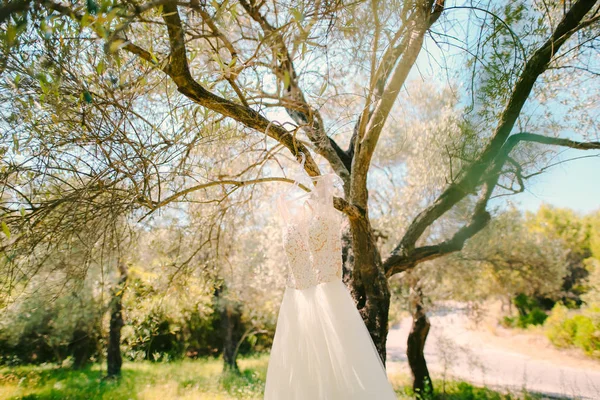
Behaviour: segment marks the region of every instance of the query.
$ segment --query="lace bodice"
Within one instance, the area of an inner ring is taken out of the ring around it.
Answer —
[[[284,220],[283,239],[283,244],[288,260],[288,273],[287,286],[297,289],[305,289],[321,283],[331,282],[336,279],[341,279],[342,267],[341,253],[340,218],[339,213],[334,209],[332,200],[333,186],[332,176],[325,175],[317,180],[316,186],[308,198],[285,199],[280,197],[279,208]]]

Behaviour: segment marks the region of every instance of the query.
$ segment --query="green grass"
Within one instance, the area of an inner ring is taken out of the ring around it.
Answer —
[[[222,373],[222,361],[214,359],[190,360],[168,363],[153,363],[147,362],[125,363],[123,367],[122,376],[119,380],[102,380],[105,373],[101,366],[97,365],[78,371],[51,366],[25,366],[0,369],[0,399],[26,399],[30,400],[71,399],[109,399],[113,400],[146,399],[168,400],[173,399],[257,399],[262,398],[267,361],[267,357],[240,359],[241,374]]]
[[[190,399],[262,399],[268,356],[263,355],[239,360],[240,374],[222,372],[222,361],[218,359],[187,360],[169,363],[129,362],[124,364],[122,376],[119,380],[102,380],[105,372],[100,364],[78,371],[59,367],[55,365],[7,367],[0,368],[0,399],[20,399],[35,400],[66,399],[155,400]],[[435,398],[451,400],[495,400],[532,399],[529,395],[516,395],[502,394],[486,388],[478,388],[463,382],[446,382],[444,394],[436,393]],[[406,375],[392,375],[390,379],[400,399],[412,398],[410,391],[410,378]],[[438,389],[442,387],[441,382],[434,382]]]

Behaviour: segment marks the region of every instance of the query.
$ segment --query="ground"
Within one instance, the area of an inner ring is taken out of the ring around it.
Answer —
[[[583,399],[600,399],[600,362],[590,359],[578,351],[560,350],[554,348],[545,337],[541,329],[525,331],[501,328],[497,323],[497,315],[493,313],[476,324],[468,317],[467,306],[458,304],[450,304],[445,307],[441,307],[430,314],[431,329],[425,350],[425,354],[433,379],[460,379],[474,384],[497,388],[507,388],[513,391],[524,390],[546,394],[549,397],[561,397]],[[407,370],[406,355],[406,341],[411,323],[411,318],[403,318],[399,324],[391,329],[388,338],[388,369],[390,373]]]

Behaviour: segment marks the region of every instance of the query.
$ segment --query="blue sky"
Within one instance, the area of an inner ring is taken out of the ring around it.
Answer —
[[[492,200],[491,205],[505,205],[511,203],[523,210],[530,211],[535,211],[543,204],[549,204],[558,207],[570,208],[581,213],[587,213],[600,210],[600,151],[587,151],[562,148],[556,148],[561,154],[551,162],[567,161],[551,168],[540,175],[525,182],[525,192]],[[464,63],[464,55],[461,49],[455,48],[445,48],[443,54],[440,48],[432,42],[431,38],[427,37],[424,46],[427,51],[420,54],[417,60],[417,69],[411,71],[411,76],[418,79],[424,72],[430,80],[439,80],[440,84],[445,84],[445,74],[439,67],[442,60],[450,67],[456,69]],[[469,15],[484,15],[476,11],[464,9],[454,9],[453,16],[459,21],[463,18],[464,24],[454,24],[453,29],[457,29],[456,36],[460,37],[462,31],[469,23]],[[554,114],[565,118],[562,105],[557,103],[554,109]],[[571,137],[570,132],[562,132],[561,136],[576,140],[586,140],[577,136]],[[534,132],[542,135],[546,132]],[[596,66],[597,60],[592,62]]]
[[[581,213],[587,213],[600,210],[600,151],[566,149],[556,148],[561,154],[551,162],[566,161],[547,170],[543,173],[525,182],[525,192],[492,200],[491,206],[504,206],[511,203],[523,211],[536,211],[543,203],[558,207],[570,208]],[[463,50],[453,47],[444,48],[444,52],[427,36],[424,45],[426,51],[422,51],[417,60],[416,67],[412,69],[409,75],[409,79],[422,79],[437,82],[441,85],[447,85],[447,76],[439,66],[446,64],[450,69],[458,70],[464,69],[464,57]],[[465,24],[455,24],[454,29],[463,30],[468,23],[468,19],[472,10],[463,10],[455,9],[452,16],[458,21],[463,20]],[[267,114],[271,120],[286,121],[292,121],[282,109],[270,110]],[[584,140],[580,137],[570,137],[570,133],[566,132],[562,136],[577,140]],[[557,102],[555,115],[562,115],[561,107]],[[534,132],[542,135],[546,132]],[[462,33],[457,31],[458,38]]]
[[[567,207],[582,213],[586,213],[600,210],[600,151],[586,151],[569,149],[561,153],[560,160],[566,160],[578,157],[588,156],[587,158],[577,159],[560,164],[527,182],[525,192],[515,195],[496,200],[500,202],[511,202],[522,210],[535,211],[544,203],[559,207]]]

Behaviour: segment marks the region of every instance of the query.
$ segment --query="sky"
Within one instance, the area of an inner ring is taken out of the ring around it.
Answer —
[[[586,157],[565,162],[554,167],[526,183],[526,189],[523,193],[495,200],[496,204],[506,204],[510,202],[520,209],[528,211],[536,211],[543,202],[557,207],[570,208],[581,213],[587,213],[600,210],[600,152],[569,149],[561,153],[560,160],[567,160],[579,157]]]
[[[543,204],[564,208],[570,208],[581,214],[600,211],[600,151],[565,149],[560,150],[559,156],[552,163],[564,162],[550,168],[540,175],[525,181],[525,192],[514,195],[506,196],[492,200],[490,206],[504,206],[511,204],[522,210],[535,212]],[[426,51],[422,51],[409,75],[409,79],[427,79],[438,82],[443,85],[447,84],[445,74],[439,67],[444,64],[450,67],[456,68],[464,62],[461,49],[450,47],[445,50],[445,58],[442,54],[440,48],[427,37],[424,44]],[[269,114],[270,120],[291,121],[283,110],[270,110]],[[466,24],[470,10],[454,10],[454,14],[461,14]],[[577,136],[570,139],[583,140]],[[453,15],[460,20],[461,15]],[[560,107],[556,106],[557,116]],[[568,133],[560,136],[570,137]],[[443,59],[444,63],[438,62]]]
[[[512,204],[524,211],[535,211],[543,204],[572,209],[580,213],[586,213],[600,211],[600,151],[588,150],[578,150],[562,148],[557,159],[553,163],[570,160],[555,166],[547,170],[542,174],[525,182],[525,192],[492,200],[490,205],[503,205]],[[441,50],[428,37],[425,42],[426,55],[423,51],[417,60],[418,71],[428,73],[430,77],[444,77],[443,71],[438,68],[440,64],[431,60],[444,58],[447,65],[455,67],[461,64],[456,64],[464,61],[463,57],[452,57],[460,54],[462,50],[455,48],[445,48],[446,58],[441,54]],[[466,26],[470,10],[453,10],[456,14],[461,14]],[[584,140],[580,137],[570,137],[568,132],[563,132],[561,136],[576,140]],[[556,115],[560,115],[561,105],[555,107]],[[460,31],[462,24],[455,24]],[[411,71],[414,78],[416,71]],[[459,20],[461,15],[455,15]],[[458,30],[457,37],[461,37]],[[534,132],[541,134],[545,132]]]

